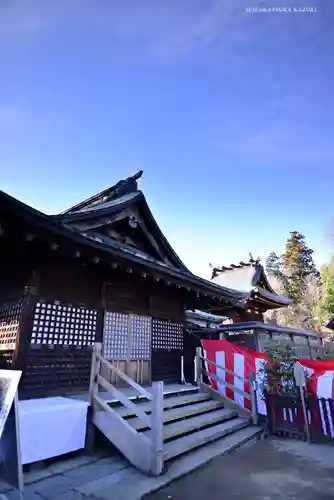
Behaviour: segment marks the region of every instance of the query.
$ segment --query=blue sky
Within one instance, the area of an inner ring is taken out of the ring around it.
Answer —
[[[334,73],[334,4],[330,1],[278,0],[274,2],[244,0],[0,0],[0,189],[47,213],[56,213],[143,168],[144,172],[140,185],[158,222],[178,254],[193,271],[203,276],[209,273],[208,263],[229,264],[247,258],[250,252],[265,259],[270,251],[282,252],[289,231],[297,230],[306,235],[308,245],[315,249],[317,265],[321,265],[332,251],[334,156]],[[269,7],[315,6],[317,13],[247,13],[245,9],[258,5]]]

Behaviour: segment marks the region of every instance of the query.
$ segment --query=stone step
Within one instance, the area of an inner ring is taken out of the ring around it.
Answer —
[[[225,406],[220,402],[211,400],[189,405],[188,405],[165,410],[164,413],[164,424],[168,424],[180,420],[189,419],[193,417],[201,414],[208,413],[215,410],[221,409]],[[132,427],[138,431],[141,431],[148,428],[139,418],[135,417],[126,420]]]
[[[133,467],[120,471],[117,475],[105,476],[93,482],[79,486],[76,490],[87,496],[90,495],[101,500],[140,500],[146,495],[165,487],[172,482],[208,463],[213,458],[230,453],[246,443],[258,437],[263,430],[258,427],[247,426],[213,442],[209,442],[204,446],[197,448],[170,461],[167,465],[163,475],[156,477],[151,477],[140,473]]]

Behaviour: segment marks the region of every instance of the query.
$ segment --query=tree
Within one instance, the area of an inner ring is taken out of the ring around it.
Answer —
[[[334,315],[334,256],[333,256],[330,263],[322,267],[320,271],[323,287],[323,291],[321,299],[319,306],[319,315],[322,323],[327,323]]]
[[[278,257],[275,252],[271,252],[266,260],[266,264],[265,265],[267,273],[273,283],[275,289],[284,295],[289,295],[289,283],[287,278],[284,272],[282,257]]]
[[[292,299],[293,303],[290,307],[279,312],[276,319],[284,326],[292,326],[302,328],[314,328],[316,312],[319,302],[319,286],[320,288],[319,274],[313,260],[313,250],[307,247],[304,236],[297,231],[293,231],[287,239],[284,254],[279,257],[273,252],[268,256],[266,263],[266,269],[269,277],[278,283],[277,291]]]
[[[319,275],[313,260],[313,250],[307,247],[305,241],[305,237],[296,231],[292,231],[286,243],[285,251],[282,256],[283,272],[288,281],[289,296],[291,297],[295,306],[298,306],[302,301],[307,289],[308,278],[313,277],[318,277]]]
[[[296,362],[293,351],[290,346],[279,346],[266,349],[267,361],[259,371],[262,382],[263,389],[271,393],[275,393],[281,395],[295,395],[297,394],[294,375],[294,366]]]
[[[265,265],[267,273],[271,276],[279,280],[282,278],[283,270],[282,262],[281,258],[277,256],[276,252],[271,252],[267,258],[266,261]]]

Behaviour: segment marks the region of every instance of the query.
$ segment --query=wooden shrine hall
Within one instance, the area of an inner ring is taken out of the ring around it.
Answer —
[[[190,272],[174,251],[161,231],[150,210],[144,195],[138,188],[137,180],[142,176],[142,171],[54,216],[45,214],[0,191],[0,359],[2,367],[23,370],[20,386],[20,398],[28,398],[75,393],[88,390],[92,347],[95,342],[103,342],[103,356],[117,365],[134,380],[141,384],[149,384],[153,381],[180,382],[180,362],[184,346],[185,311],[190,309],[226,311],[248,298],[248,290],[234,290],[220,282],[201,279]]]
[[[237,331],[237,336],[228,338],[236,343],[245,344],[252,349],[256,348],[255,340],[249,334],[250,329],[246,326],[250,323],[264,323],[264,313],[268,310],[285,307],[291,304],[292,300],[276,293],[270,285],[264,269],[259,259],[253,259],[251,255],[249,262],[241,262],[237,265],[233,264],[219,268],[211,266],[212,270],[212,282],[244,294],[243,298],[231,308],[222,307],[218,304],[212,304],[204,311],[187,311],[188,320],[187,333],[185,338],[186,352],[184,359],[184,365],[185,377],[187,381],[192,381],[193,375],[192,361],[196,352],[196,348],[200,346],[202,339],[216,339],[223,338],[221,332],[229,329],[229,325],[240,324],[240,329],[231,328],[231,331]],[[245,324],[245,335],[241,324]],[[204,317],[208,321],[205,325]],[[214,329],[212,323],[216,323]]]
[[[232,322],[236,323],[252,321],[264,321],[263,315],[266,311],[279,308],[286,307],[292,303],[291,299],[280,295],[274,291],[269,282],[264,269],[260,262],[260,259],[255,259],[251,256],[249,262],[241,262],[237,265],[233,264],[227,267],[223,266],[221,268],[213,267],[211,280],[216,284],[246,294],[246,298],[242,300],[227,314]],[[218,305],[212,304],[212,311],[216,314],[224,314],[224,310]]]

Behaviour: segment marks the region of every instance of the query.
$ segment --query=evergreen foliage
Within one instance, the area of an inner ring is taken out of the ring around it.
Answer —
[[[302,234],[297,231],[292,231],[286,242],[284,254],[277,256],[273,251],[268,257],[266,263],[266,270],[269,276],[275,279],[278,284],[278,292],[292,299],[293,303],[290,307],[279,313],[277,319],[281,319],[280,323],[286,326],[291,326],[311,329],[315,328],[317,313],[320,307],[321,285],[320,275],[315,265],[313,258],[313,250],[306,245],[305,238]]]
[[[293,356],[293,350],[288,346],[284,347],[273,347],[266,350],[267,358],[267,362],[260,372],[263,382],[263,389],[268,392],[273,394],[274,393],[280,395],[297,395],[297,389],[295,385],[294,372],[294,367],[296,360]]]
[[[321,268],[320,273],[323,285],[322,295],[319,306],[319,315],[322,323],[327,323],[334,315],[334,258],[333,256],[331,262]]]

